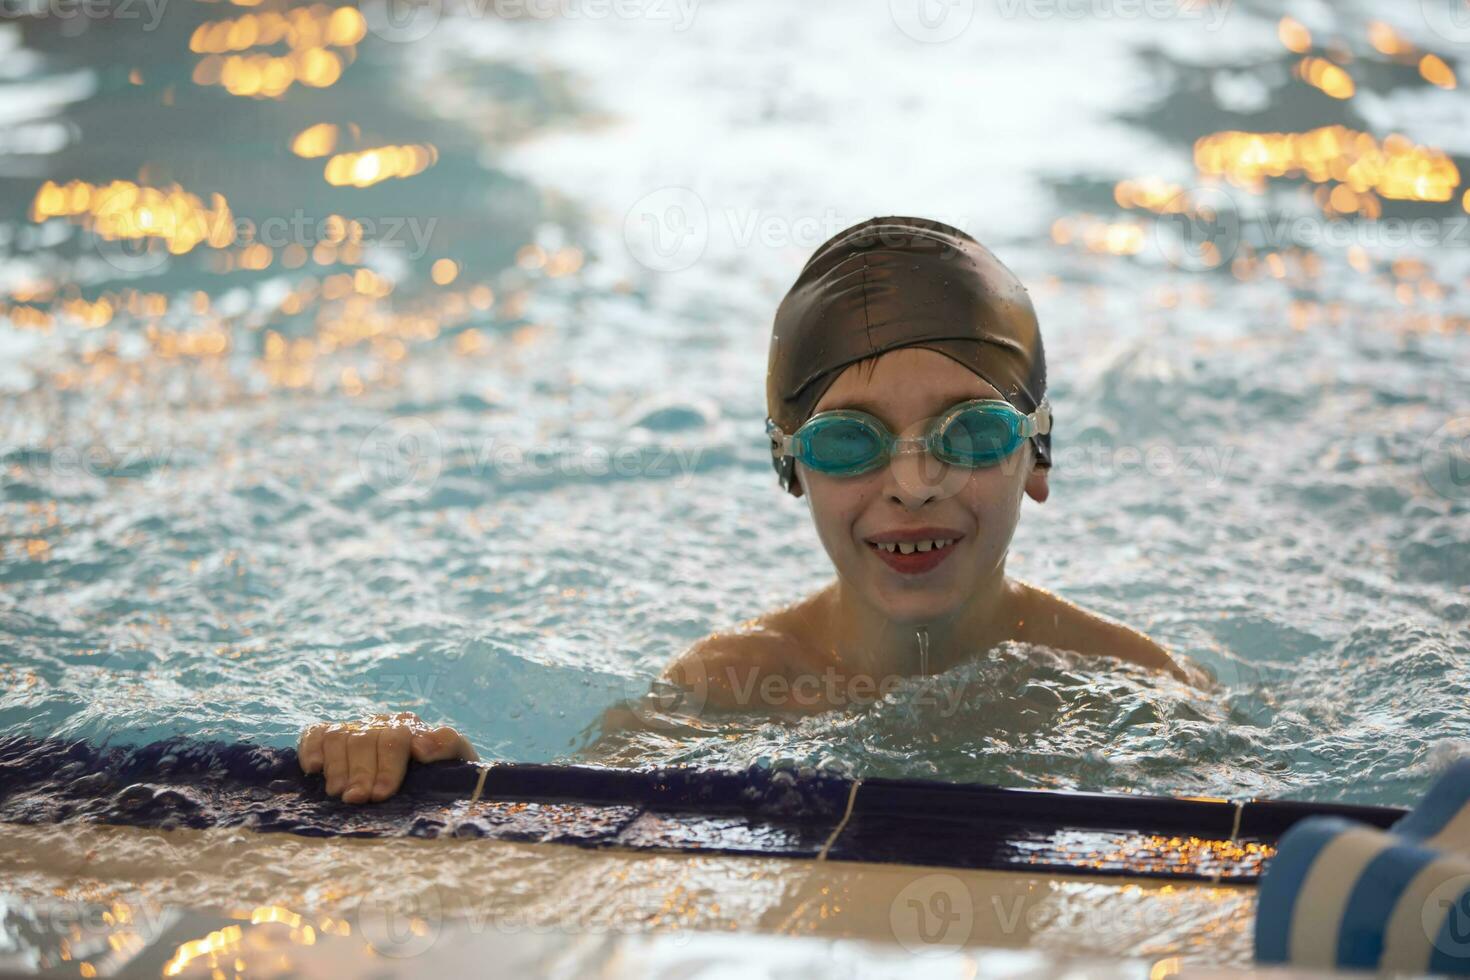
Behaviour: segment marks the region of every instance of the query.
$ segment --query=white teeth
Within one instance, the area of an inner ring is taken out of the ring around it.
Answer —
[[[873,543],[873,547],[892,553],[911,554],[917,551],[921,553],[940,549],[951,546],[957,539],[931,539],[927,540],[901,542]]]

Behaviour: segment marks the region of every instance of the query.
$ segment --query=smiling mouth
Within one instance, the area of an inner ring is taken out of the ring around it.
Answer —
[[[906,575],[918,575],[931,571],[947,559],[963,536],[958,537],[878,541],[870,540],[866,542],[874,555],[893,571]]]
[[[916,553],[924,553],[951,547],[959,538],[949,538],[947,539],[928,539],[913,541],[889,542],[881,542],[868,541],[869,545],[877,550],[885,551],[890,554],[898,553],[905,555]]]

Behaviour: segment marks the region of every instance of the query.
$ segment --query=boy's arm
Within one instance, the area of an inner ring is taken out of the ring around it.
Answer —
[[[694,734],[699,730],[701,717],[711,704],[709,678],[719,672],[719,662],[729,657],[728,644],[720,642],[720,635],[716,634],[695,644],[667,666],[648,692],[637,698],[621,701],[605,709],[597,725],[597,736],[581,750],[586,756],[604,761],[615,760],[622,745],[620,734],[634,732],[656,732],[668,735]],[[715,689],[714,707],[726,707],[728,702],[721,689]]]
[[[593,752],[605,737],[627,730],[669,731],[695,730],[706,711],[733,712],[780,708],[782,703],[775,701],[768,703],[760,681],[770,673],[785,673],[800,655],[799,645],[783,632],[757,623],[748,623],[736,630],[712,634],[697,642],[666,667],[651,691],[636,701],[626,701],[608,708],[601,717],[600,736],[588,750]]]
[[[1018,583],[1022,593],[1020,621],[1017,625],[1017,640],[1092,655],[1106,655],[1169,673],[1179,680],[1201,688],[1210,686],[1208,675],[1200,668],[1183,657],[1173,654],[1143,633],[1119,622],[1082,608],[1046,590],[1024,583]]]
[[[707,707],[727,711],[771,710],[785,707],[784,699],[772,700],[762,681],[770,675],[789,676],[810,665],[808,652],[785,628],[760,620],[750,620],[731,630],[714,633],[697,642],[664,670],[660,680],[686,692],[681,705],[685,713],[698,714]]]

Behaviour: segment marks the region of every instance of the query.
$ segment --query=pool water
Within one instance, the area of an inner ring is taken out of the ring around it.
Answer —
[[[1305,3],[1189,7],[1168,18],[1037,16],[1008,4],[951,5],[974,21],[937,27],[898,2],[644,4],[642,16],[491,17],[473,3],[416,26],[297,7],[316,54],[251,68],[225,60],[271,30],[271,7],[179,0],[156,21],[42,16],[0,21],[0,732],[132,745],[177,735],[289,745],[304,724],[399,708],[459,726],[489,759],[736,767],[785,761],[846,771],[1032,786],[1410,804],[1447,761],[1470,752],[1470,242],[1462,196],[1470,152],[1464,91],[1433,84],[1423,54],[1465,67],[1469,39],[1424,13]],[[866,708],[799,719],[710,719],[679,732],[598,735],[603,709],[644,692],[662,667],[695,639],[821,587],[832,574],[803,505],[778,490],[762,437],[766,342],[775,305],[812,248],[845,225],[885,212],[928,215],[964,227],[996,250],[1030,287],[1045,329],[1057,423],[1051,500],[1023,507],[1010,573],[1136,626],[1218,674],[1222,689],[1205,694],[1131,668],[1011,644]],[[1333,125],[1370,135],[1411,177],[1355,192],[1341,145],[1301,174],[1259,174],[1267,149],[1215,134],[1309,132]],[[1416,242],[1387,239],[1388,220],[1430,222]],[[168,210],[139,188],[179,188]]]

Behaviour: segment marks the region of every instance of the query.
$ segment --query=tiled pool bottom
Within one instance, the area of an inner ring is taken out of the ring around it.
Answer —
[[[387,976],[508,975],[703,976],[694,964],[739,966],[739,975],[853,976],[855,964],[871,964],[874,975],[1057,976],[1084,965],[1078,976],[1162,976],[1178,970],[1250,966],[1254,888],[1119,878],[1105,879],[712,854],[673,854],[484,840],[311,838],[242,830],[170,831],[76,823],[60,827],[0,824],[0,878],[9,890],[0,970],[25,975],[211,976]]]

